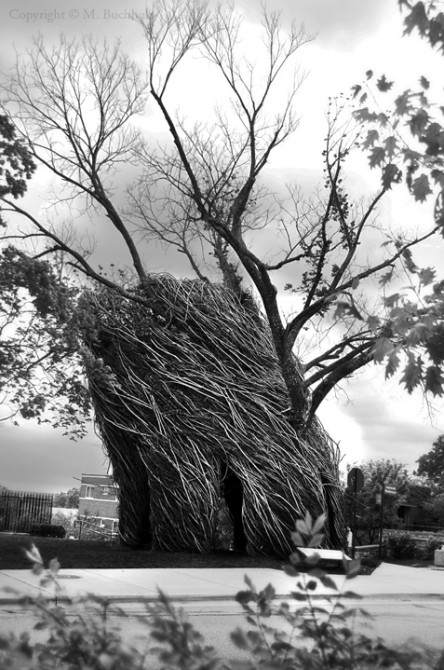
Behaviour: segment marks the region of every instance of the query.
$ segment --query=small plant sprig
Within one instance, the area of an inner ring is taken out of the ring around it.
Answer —
[[[360,560],[349,560],[344,554],[342,563],[346,577],[341,587],[321,568],[321,555],[316,552],[306,557],[297,548],[319,548],[324,539],[323,528],[325,521],[325,514],[313,521],[308,511],[303,519],[298,520],[292,538],[296,551],[290,555],[290,564],[285,567],[286,574],[297,578],[297,590],[291,594],[296,606],[292,608],[288,602],[275,603],[276,593],[271,583],[258,592],[250,579],[245,577],[248,589],[238,593],[236,599],[242,605],[251,628],[246,631],[239,627],[230,637],[237,647],[249,653],[251,660],[239,663],[242,670],[251,670],[260,666],[296,670],[352,670],[381,667],[390,668],[416,668],[417,655],[411,650],[404,653],[388,648],[380,638],[371,638],[355,630],[356,617],[373,618],[367,611],[359,607],[347,608],[342,601],[346,599],[361,599],[358,594],[346,588],[348,581],[360,574]],[[331,592],[320,596],[316,593],[320,584]],[[280,620],[278,625],[274,625],[274,616]]]

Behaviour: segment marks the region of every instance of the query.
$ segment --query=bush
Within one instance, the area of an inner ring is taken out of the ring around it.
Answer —
[[[438,658],[422,648],[421,653],[405,648],[401,651],[386,646],[379,638],[373,639],[356,631],[355,620],[357,615],[365,616],[363,609],[345,608],[344,599],[360,597],[351,591],[338,589],[334,581],[319,566],[319,555],[310,558],[311,568],[308,574],[299,572],[300,558],[296,552],[290,556],[290,563],[284,570],[296,579],[293,608],[286,602],[275,602],[275,590],[270,584],[258,592],[250,579],[245,577],[246,589],[235,596],[244,611],[248,628],[237,628],[231,635],[231,642],[249,656],[244,660],[236,662],[236,670],[253,670],[259,668],[278,670],[367,670],[389,667],[393,670],[423,670],[443,667],[444,654]],[[176,609],[164,594],[160,593],[157,605],[146,604],[148,617],[143,617],[153,644],[145,654],[124,642],[118,629],[108,623],[110,611],[124,615],[122,611],[111,606],[108,600],[95,597],[69,603],[70,615],[60,606],[39,596],[33,600],[39,619],[36,628],[47,631],[47,641],[32,645],[29,636],[0,636],[0,667],[12,670],[87,670],[142,670],[152,666],[173,670],[213,670],[230,667],[192,626],[182,609]],[[292,539],[297,547],[321,546],[324,516],[314,521],[308,513],[304,520],[298,520]],[[53,558],[46,569],[37,547],[33,546],[26,556],[34,563],[33,572],[41,577],[41,585],[53,584],[57,593],[61,589],[58,579],[59,562]],[[360,560],[344,561],[346,579],[344,588],[360,571]],[[321,606],[315,592],[320,583],[332,590],[332,596],[322,598],[328,601],[328,607]],[[279,617],[280,624],[274,625],[274,617]]]
[[[388,559],[410,559],[415,558],[417,549],[416,548],[416,543],[409,533],[404,532],[394,535],[389,535],[385,543],[385,551]]]
[[[42,524],[35,524],[31,526],[29,534],[33,536],[49,537],[60,538],[64,538],[66,534],[66,530],[62,525]]]

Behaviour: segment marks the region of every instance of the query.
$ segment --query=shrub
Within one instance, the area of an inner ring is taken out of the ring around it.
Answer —
[[[385,543],[385,549],[387,558],[392,559],[410,559],[415,558],[416,552],[416,543],[409,533],[405,532],[403,533],[389,535]]]
[[[62,525],[42,524],[35,524],[31,526],[29,534],[35,536],[47,537],[64,538],[66,534],[66,530]]]
[[[356,631],[355,617],[367,615],[362,609],[346,608],[343,600],[360,597],[347,589],[348,582],[360,573],[360,560],[344,561],[346,576],[343,589],[338,589],[332,578],[319,568],[319,554],[310,558],[311,568],[308,573],[300,573],[300,555],[295,552],[290,557],[290,564],[285,568],[286,573],[296,578],[293,608],[288,602],[274,603],[275,591],[271,583],[259,592],[249,578],[245,577],[246,589],[235,596],[245,612],[248,629],[238,627],[231,635],[231,642],[248,654],[248,659],[236,662],[236,670],[254,670],[258,668],[278,670],[368,670],[388,667],[394,670],[423,670],[443,667],[444,655],[438,658],[421,648],[421,654],[411,649],[396,650],[385,645],[379,638],[373,639]],[[46,642],[32,645],[28,636],[0,636],[0,667],[12,670],[87,670],[141,670],[155,665],[170,670],[213,670],[230,667],[192,626],[182,609],[176,609],[165,595],[160,593],[157,604],[147,604],[148,617],[143,617],[154,645],[145,654],[124,642],[118,629],[109,625],[109,611],[125,614],[105,599],[94,597],[70,603],[70,616],[63,608],[39,596],[33,602],[40,619],[36,627],[48,631]],[[298,520],[292,538],[296,546],[315,547],[321,545],[324,516],[313,521],[308,513],[304,520]],[[58,578],[59,563],[54,558],[45,570],[39,551],[33,545],[27,555],[33,563],[33,572],[41,577],[41,585],[53,584],[57,593],[60,589]],[[332,595],[322,599],[328,601],[327,607],[316,598],[316,590],[320,583],[329,588]],[[280,624],[274,625],[272,617],[279,617]],[[77,607],[77,616],[71,613]]]

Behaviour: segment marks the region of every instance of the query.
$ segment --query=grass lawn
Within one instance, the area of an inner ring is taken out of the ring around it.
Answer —
[[[212,554],[169,553],[143,549],[132,549],[119,544],[99,541],[72,540],[38,537],[32,537],[28,535],[0,533],[0,570],[13,569],[28,569],[32,566],[22,550],[28,548],[32,543],[36,544],[45,562],[57,557],[63,568],[179,568],[184,567],[193,568],[246,567],[244,568],[265,567],[280,569],[286,561],[276,559],[252,557],[231,552],[220,552]]]

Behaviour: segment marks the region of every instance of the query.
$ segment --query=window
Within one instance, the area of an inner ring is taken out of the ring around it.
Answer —
[[[94,486],[90,485],[85,485],[85,493],[84,497],[87,498],[93,498],[94,496]]]

